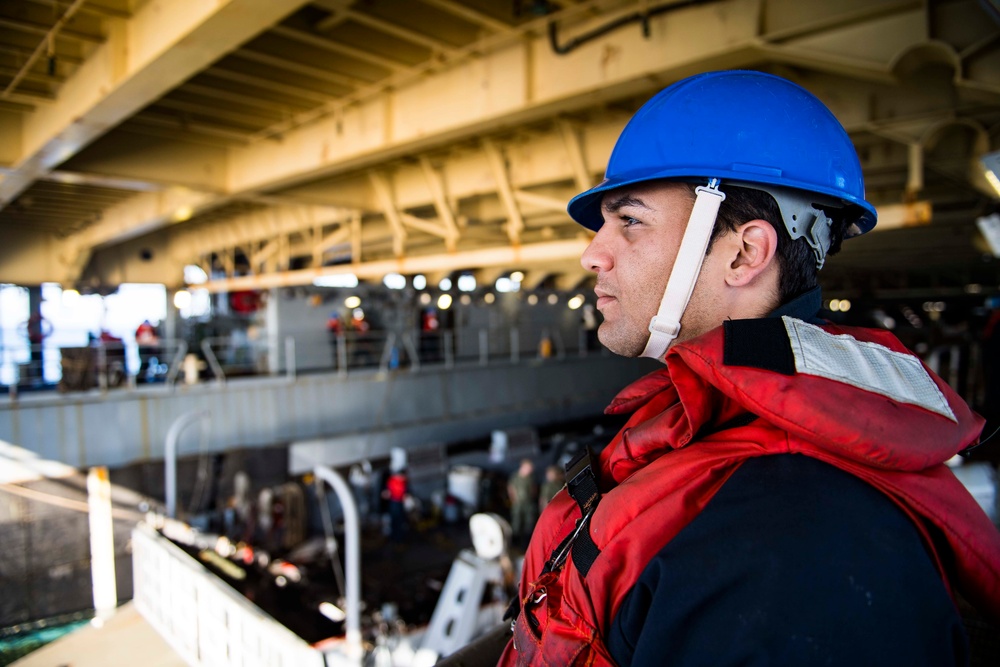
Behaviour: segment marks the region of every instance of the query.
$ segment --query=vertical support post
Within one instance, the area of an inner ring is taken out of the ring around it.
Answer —
[[[276,376],[280,371],[280,355],[279,351],[280,331],[279,303],[280,297],[280,288],[271,288],[267,299],[265,315],[265,323],[268,351],[267,357],[268,373]]]
[[[357,212],[352,215],[350,222],[351,262],[358,265],[362,260],[361,213]]]
[[[111,616],[117,607],[117,596],[110,482],[107,468],[102,466],[90,468],[87,478],[92,584],[94,606],[97,618],[103,620]]]
[[[18,392],[20,380],[20,372],[18,367],[15,363],[14,368],[14,375],[13,382],[8,386],[10,402],[15,403],[18,398]]]
[[[513,327],[510,331],[510,347],[511,363],[518,363],[520,358],[519,343],[519,330]]]
[[[479,332],[479,350],[480,366],[488,366],[489,350],[488,330],[482,328]]]
[[[44,344],[45,339],[51,331],[48,321],[44,319],[41,312],[42,296],[42,289],[41,285],[27,287],[29,302],[29,317],[26,324],[26,333],[29,345],[29,352],[28,379],[30,384],[44,384],[45,351]]]
[[[340,501],[344,513],[346,589],[346,617],[345,621],[347,657],[359,660],[363,657],[363,650],[360,626],[360,522],[356,503],[351,489],[341,476],[327,466],[318,466],[315,470],[315,474],[318,479],[329,483]]]
[[[285,361],[287,377],[289,381],[294,381],[296,377],[297,366],[296,365],[296,357],[295,340],[293,336],[287,336],[285,339]]]
[[[346,335],[340,332],[337,336],[337,347],[338,369],[338,374],[341,376],[346,376],[348,372],[348,359],[346,339]]]
[[[177,308],[174,304],[174,300],[175,296],[179,290],[171,288],[167,293],[167,300],[166,317],[163,326],[163,337],[167,340],[174,340],[179,338],[178,331],[178,323],[179,313]]]
[[[97,375],[99,388],[102,393],[107,392],[109,384],[108,379],[108,369],[106,345],[102,340],[98,345],[97,350],[97,368],[98,372]]]
[[[445,367],[451,369],[454,365],[454,352],[453,348],[454,336],[453,331],[449,330],[443,332],[443,341],[445,361]]]

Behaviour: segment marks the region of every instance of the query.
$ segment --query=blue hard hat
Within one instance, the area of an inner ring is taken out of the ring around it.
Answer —
[[[843,127],[824,104],[803,88],[783,78],[761,72],[736,70],[704,73],[680,81],[661,91],[640,108],[622,131],[609,160],[603,182],[571,199],[567,208],[572,219],[594,231],[604,223],[600,207],[604,192],[626,185],[658,179],[694,181],[717,178],[722,181],[767,190],[768,185],[824,194],[846,208],[858,234],[874,228],[877,211],[865,198],[862,170],[854,146]]]

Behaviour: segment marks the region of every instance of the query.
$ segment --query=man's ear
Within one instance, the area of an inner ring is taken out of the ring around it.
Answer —
[[[778,240],[775,228],[767,221],[756,219],[742,224],[731,235],[729,250],[731,259],[726,272],[726,283],[732,287],[747,286],[767,271],[777,269],[776,257]]]

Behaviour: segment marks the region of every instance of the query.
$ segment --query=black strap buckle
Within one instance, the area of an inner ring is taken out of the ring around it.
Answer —
[[[589,533],[590,520],[596,509],[601,496],[592,464],[592,455],[589,448],[585,448],[566,464],[567,491],[580,507],[581,516],[577,521],[574,530],[564,538],[551,554],[542,571],[543,574],[560,570],[568,555],[572,555],[573,562],[582,576],[586,575],[594,561],[600,552]]]
[[[580,452],[566,464],[567,491],[580,507],[583,516],[590,514],[596,506],[600,499],[600,493],[592,464],[592,457],[589,446]]]

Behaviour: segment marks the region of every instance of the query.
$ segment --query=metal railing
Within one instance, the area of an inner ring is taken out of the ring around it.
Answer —
[[[116,341],[96,341],[86,346],[60,346],[44,344],[9,346],[0,348],[0,389],[5,389],[11,398],[16,398],[19,393],[47,389],[57,389],[61,392],[88,391],[96,389],[103,392],[121,387],[134,388],[140,384],[162,383],[168,385],[175,382],[187,351],[187,343],[182,340],[164,340],[151,345]]]
[[[524,326],[513,328],[418,331],[346,331],[327,337],[286,337],[282,342],[264,339],[249,340],[245,334],[205,338],[192,350],[184,340],[164,339],[150,346],[126,342],[96,341],[89,346],[67,347],[43,345],[0,348],[0,393],[5,389],[10,400],[16,400],[20,393],[42,389],[57,389],[61,392],[135,390],[141,385],[161,385],[172,389],[176,384],[212,381],[223,383],[239,377],[283,375],[291,381],[300,373],[336,371],[340,376],[358,372],[418,371],[423,368],[451,368],[457,365],[513,364],[593,354],[602,349],[591,334],[583,330],[570,341],[564,341],[561,330],[541,327]]]
[[[310,645],[245,598],[199,562],[147,524],[141,523],[132,531],[134,602],[139,612],[189,665],[200,667],[243,667],[247,665],[267,665],[317,667],[337,665],[361,665],[360,660],[351,660],[331,650],[326,652]]]

